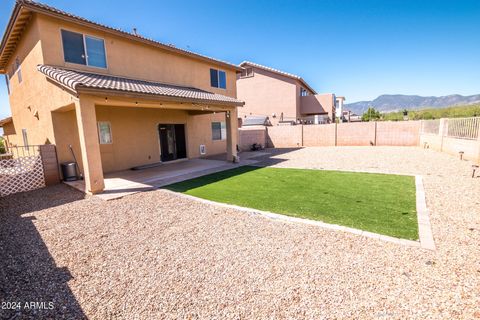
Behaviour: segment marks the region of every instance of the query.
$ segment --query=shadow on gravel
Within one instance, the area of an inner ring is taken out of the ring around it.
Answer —
[[[0,199],[0,319],[30,319],[34,318],[67,319],[82,319],[86,317],[67,283],[72,277],[68,269],[57,267],[47,247],[33,222],[36,217],[21,215],[83,199],[84,195],[64,185],[58,185],[38,190],[9,196]]]
[[[301,147],[296,147],[298,148],[273,148],[265,149],[264,151],[269,153],[269,155],[254,159],[260,161],[254,165],[261,166],[272,166],[283,162],[288,160],[280,157],[279,156],[302,149]]]
[[[200,177],[187,180],[172,184],[163,187],[161,188],[176,192],[187,192],[188,190],[197,188],[213,183],[239,175],[260,169],[260,167],[254,166],[244,166],[240,167],[223,171],[206,175]]]
[[[249,165],[210,174],[199,177],[175,183],[161,187],[161,188],[176,192],[187,192],[188,190],[200,187],[239,175],[248,172],[260,169],[262,167],[267,167],[286,161],[286,159],[278,158],[272,158],[274,157],[301,149],[302,148],[278,148],[276,149],[265,149],[261,151],[269,154],[254,158],[259,161],[253,165]],[[211,158],[219,156],[218,155],[211,157]]]

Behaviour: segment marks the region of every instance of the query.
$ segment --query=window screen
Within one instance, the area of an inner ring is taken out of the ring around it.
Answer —
[[[226,75],[225,71],[222,71],[214,69],[210,69],[211,85],[211,87],[221,88],[226,89]]]
[[[85,36],[85,41],[87,49],[87,60],[89,66],[93,66],[103,68],[107,68],[106,61],[105,53],[104,40],[102,39],[94,38],[89,36]]]
[[[219,122],[212,122],[212,140],[222,140],[221,129],[221,123]]]
[[[212,140],[225,140],[226,136],[226,126],[225,122],[212,122]]]
[[[226,88],[226,73],[224,71],[220,71],[218,72],[219,76],[219,88],[227,89]]]
[[[77,33],[64,30],[61,30],[63,44],[64,56],[65,62],[67,62],[86,65],[86,61],[84,43],[82,34]]]
[[[219,80],[218,77],[218,70],[214,69],[210,69],[211,85],[211,87],[218,87]]]
[[[98,122],[99,140],[101,145],[102,144],[111,144],[113,140],[112,141],[111,127],[109,122]]]

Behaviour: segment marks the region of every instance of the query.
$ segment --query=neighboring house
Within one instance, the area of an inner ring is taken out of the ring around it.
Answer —
[[[1,122],[9,145],[35,145],[51,143],[56,145],[59,162],[73,161],[69,148],[72,144],[85,179],[87,193],[98,193],[104,189],[103,174],[136,166],[184,158],[191,158],[227,152],[227,158],[232,161],[236,155],[237,133],[237,107],[244,104],[236,98],[236,73],[242,71],[240,67],[168,45],[90,21],[36,2],[20,0],[16,4],[0,46],[0,73],[6,74],[10,97],[12,119]]]
[[[3,130],[3,134],[4,140],[6,146],[11,145],[10,140],[9,142],[9,137],[13,136],[15,133],[15,129],[13,125],[13,122],[12,117],[10,117],[0,120],[0,126]]]
[[[248,126],[271,126],[271,124],[268,116],[247,116],[243,118],[239,118],[242,120],[242,124],[241,124],[243,127]]]
[[[342,113],[342,122],[360,122],[362,121],[361,116],[356,114],[349,110],[344,110]]]
[[[315,90],[304,81],[301,77],[254,63],[245,61],[239,65],[245,70],[238,76],[237,83],[237,93],[240,100],[245,101],[245,105],[239,112],[239,116],[243,118],[251,116],[268,116],[272,125],[276,125],[284,123],[329,123],[334,121],[335,117],[335,110],[336,98],[334,94],[317,94]]]

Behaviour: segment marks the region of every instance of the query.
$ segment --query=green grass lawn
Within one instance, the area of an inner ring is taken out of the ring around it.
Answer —
[[[418,230],[416,212],[415,177],[395,175],[316,170],[276,168],[262,168],[245,166],[166,186],[167,189],[214,201],[315,220],[341,225],[405,239],[418,239]]]

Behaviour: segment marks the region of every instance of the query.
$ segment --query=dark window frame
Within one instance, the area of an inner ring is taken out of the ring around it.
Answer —
[[[210,81],[211,87],[222,89],[226,90],[227,76],[226,71],[212,68],[210,68]],[[222,85],[223,82],[223,87]]]
[[[108,69],[107,51],[106,46],[106,42],[104,38],[102,38],[83,33],[72,31],[65,29],[61,29],[61,37],[62,45],[64,56],[64,62],[69,63],[87,66],[93,68],[104,69]],[[96,40],[101,40],[103,47],[104,65],[99,66],[91,64],[89,57],[89,47],[87,44],[87,39]],[[66,46],[66,37],[68,35],[77,37],[76,41],[80,41],[79,36],[81,36],[81,48],[77,48],[77,54],[82,51],[81,55],[79,59],[72,58],[67,56]]]

